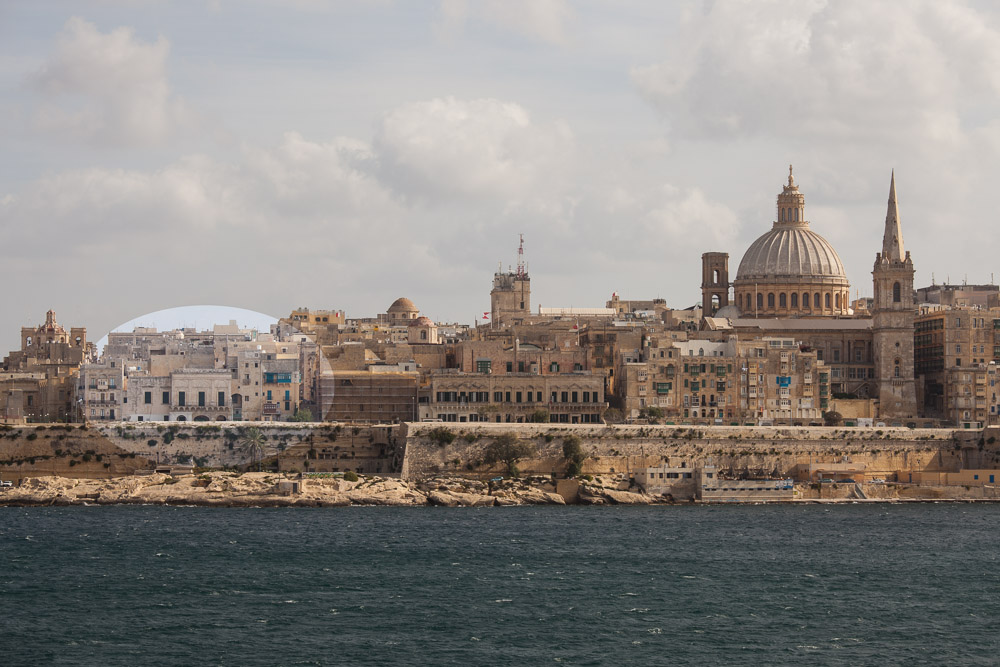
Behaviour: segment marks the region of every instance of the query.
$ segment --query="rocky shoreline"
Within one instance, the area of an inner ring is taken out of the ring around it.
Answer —
[[[251,473],[208,472],[199,474],[170,475],[161,473],[102,479],[83,479],[48,476],[28,478],[18,487],[8,487],[0,491],[0,506],[52,506],[148,504],[229,507],[293,507],[406,506],[481,507],[535,505],[643,505],[692,504],[691,500],[675,501],[671,498],[622,489],[622,481],[615,477],[553,481],[543,477],[485,482],[456,477],[440,477],[418,482],[409,482],[394,478],[365,476],[351,482],[340,476],[302,478],[270,472]],[[749,501],[755,504],[762,502],[810,503],[997,502],[996,498],[978,498],[955,496],[896,495],[862,499],[851,497],[801,497],[791,500]]]
[[[106,479],[78,479],[50,476],[27,478],[20,486],[7,488],[0,492],[0,505],[14,506],[152,504],[239,507],[332,507],[356,505],[476,507],[494,506],[588,504],[593,505],[612,504],[643,505],[668,503],[664,498],[615,488],[617,480],[597,479],[579,484],[572,484],[560,494],[555,484],[545,479],[511,480],[489,483],[459,478],[437,478],[420,482],[408,482],[401,479],[366,476],[352,482],[341,477],[301,478],[274,473],[207,472],[185,475],[150,474]]]

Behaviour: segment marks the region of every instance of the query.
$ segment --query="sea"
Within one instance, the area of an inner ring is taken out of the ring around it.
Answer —
[[[5,665],[991,665],[1000,664],[1000,504],[906,504],[445,508],[350,507],[321,509],[215,508],[152,506],[0,508],[0,662]]]

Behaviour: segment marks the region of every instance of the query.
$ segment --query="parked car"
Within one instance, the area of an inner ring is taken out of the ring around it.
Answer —
[[[835,482],[833,481],[835,480],[828,478],[823,478],[819,480],[819,484],[831,483]]]
[[[873,478],[875,479],[871,479],[869,483],[874,484],[886,484],[885,479],[879,478]]]
[[[837,480],[838,483],[849,484],[855,484],[857,483],[854,479],[848,478],[846,479]]]
[[[11,487],[13,486],[12,481],[0,481],[0,487]]]

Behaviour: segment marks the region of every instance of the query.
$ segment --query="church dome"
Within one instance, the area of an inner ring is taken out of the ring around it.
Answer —
[[[744,254],[733,283],[735,304],[743,314],[758,317],[843,317],[849,314],[849,284],[842,261],[833,246],[824,238],[810,229],[805,214],[805,200],[794,180],[790,166],[788,181],[777,198],[776,218],[771,229],[754,241]]]
[[[417,318],[410,321],[408,325],[410,327],[430,327],[434,326],[434,322],[428,317],[424,316],[421,316]]]
[[[737,279],[762,279],[774,277],[827,277],[846,278],[845,269],[836,251],[828,241],[808,228],[808,223],[800,223],[796,226],[782,226],[776,222],[774,228],[757,239],[745,253],[738,269]]]
[[[395,300],[390,306],[387,311],[389,313],[397,313],[418,311],[415,305],[409,298],[402,297]]]

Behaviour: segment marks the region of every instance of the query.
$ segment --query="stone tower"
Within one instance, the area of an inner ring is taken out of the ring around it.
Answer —
[[[702,254],[702,267],[703,271],[702,286],[702,304],[704,317],[711,317],[721,308],[729,305],[728,253],[716,252],[711,252]]]
[[[521,235],[519,248],[517,269],[504,273],[500,269],[495,273],[491,293],[491,308],[492,322],[494,326],[499,326],[516,323],[522,320],[530,314],[530,280],[523,257],[523,235]]]
[[[873,321],[873,348],[877,379],[880,416],[884,418],[917,417],[914,371],[914,327],[915,309],[913,293],[914,270],[909,251],[905,253],[893,173],[891,180],[882,251],[877,254],[872,275],[874,288]]]

